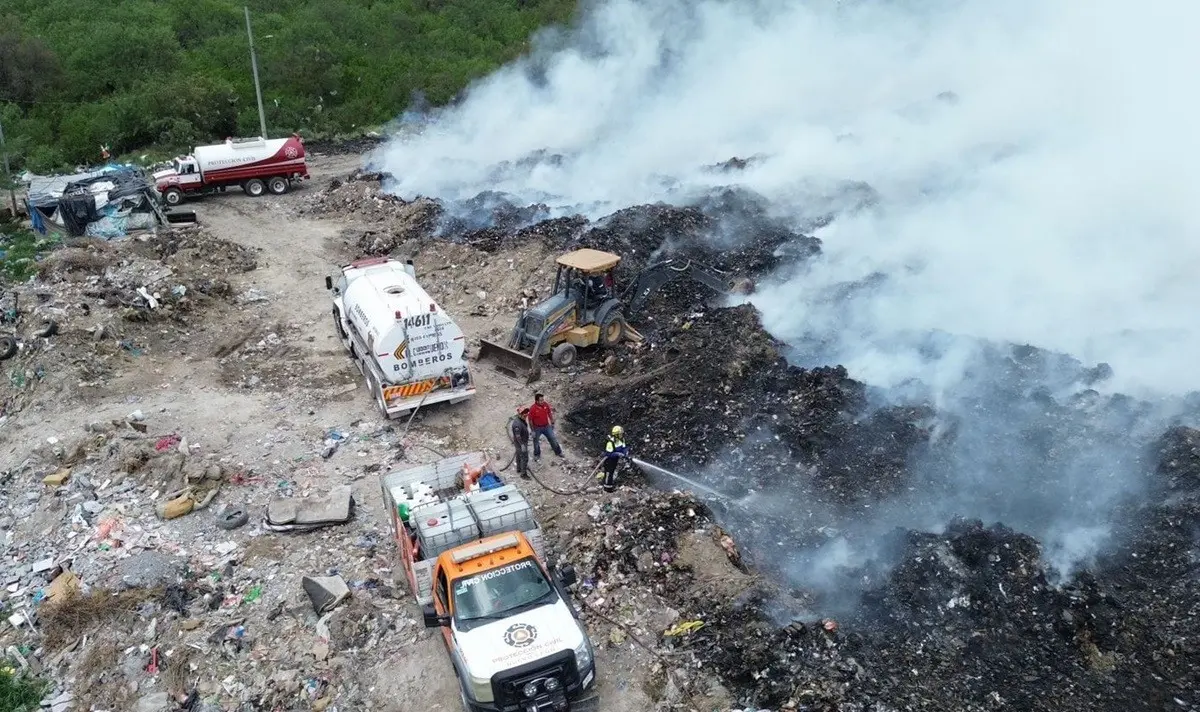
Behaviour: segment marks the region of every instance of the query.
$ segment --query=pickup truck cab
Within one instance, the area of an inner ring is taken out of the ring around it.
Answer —
[[[481,539],[441,553],[433,566],[433,602],[422,607],[426,627],[439,627],[461,685],[464,708],[469,712],[565,712],[596,682],[593,648],[565,589],[577,579],[574,570],[566,564],[551,575],[523,532],[513,531]]]

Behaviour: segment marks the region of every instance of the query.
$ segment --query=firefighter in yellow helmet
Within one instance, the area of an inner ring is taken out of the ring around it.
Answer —
[[[628,450],[623,438],[623,428],[619,425],[613,427],[605,445],[605,454],[602,466],[603,489],[607,492],[614,492],[616,488],[616,472],[621,460],[628,457]]]

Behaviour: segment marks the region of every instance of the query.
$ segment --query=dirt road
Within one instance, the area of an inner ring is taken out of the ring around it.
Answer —
[[[359,227],[344,221],[297,216],[297,208],[334,175],[344,175],[358,164],[357,157],[316,158],[312,161],[313,181],[288,195],[254,199],[237,192],[192,203],[204,228],[214,236],[256,250],[258,267],[230,281],[241,302],[178,333],[162,333],[164,348],[145,350],[100,387],[81,388],[47,377],[52,386],[0,427],[6,468],[14,468],[48,438],[69,439],[98,421],[121,420],[140,409],[153,434],[176,434],[227,469],[247,474],[246,485],[224,487],[214,504],[248,506],[252,525],[228,533],[213,528],[211,510],[164,523],[150,517],[158,491],[142,488],[125,513],[182,556],[210,553],[217,540],[228,540],[240,546],[239,575],[260,588],[258,605],[237,605],[253,649],[244,658],[204,657],[194,644],[188,676],[197,678],[202,699],[228,699],[231,687],[218,681],[238,676],[242,698],[261,683],[285,685],[271,676],[282,669],[290,680],[322,680],[336,710],[457,709],[459,692],[442,644],[421,626],[419,608],[402,592],[380,597],[356,590],[355,626],[381,618],[387,625],[364,650],[347,641],[323,643],[301,611],[307,605],[297,579],[335,569],[347,577],[390,584],[399,579],[375,472],[409,461],[435,458],[428,450],[494,449],[506,461],[503,425],[517,403],[532,400],[532,388],[508,381],[491,370],[475,369],[480,394],[471,402],[421,411],[403,440],[387,430],[333,333],[323,276],[358,256],[343,237]],[[526,280],[543,281],[553,254],[525,254],[497,259],[493,265],[474,263],[454,246],[425,246],[415,254],[419,274],[438,271],[426,284],[472,338],[509,325],[510,310],[474,310],[487,289],[515,293]],[[262,506],[281,488],[313,493],[351,482],[359,508],[355,522],[336,530],[290,537],[265,532],[255,524]],[[650,660],[632,643],[607,644],[596,628],[599,709],[624,712],[654,707],[643,688]],[[16,523],[12,532],[16,541],[53,538],[64,517],[60,506],[43,496],[35,516]],[[147,681],[101,676],[91,680],[92,703],[127,704],[143,696]],[[573,489],[592,460],[568,443],[568,462],[542,464],[540,474],[546,482]],[[598,501],[594,495],[566,498],[539,491],[532,493],[542,519],[586,511]],[[316,457],[329,430],[348,432],[351,438],[329,460]],[[553,403],[565,385],[551,378],[540,384]],[[86,322],[65,320],[63,330],[85,328]],[[290,614],[275,620],[267,614],[280,606]],[[174,645],[186,647],[188,634],[180,630]],[[125,648],[127,642],[114,630],[113,646]],[[354,549],[366,538],[379,548]]]

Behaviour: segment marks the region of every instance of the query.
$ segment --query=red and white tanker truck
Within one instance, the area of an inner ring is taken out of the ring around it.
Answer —
[[[298,134],[286,139],[228,139],[222,144],[197,146],[192,154],[174,159],[171,168],[153,173],[157,189],[169,205],[178,205],[186,197],[225,191],[229,186],[239,186],[249,195],[257,197],[268,191],[277,195],[287,192],[293,180],[308,179],[305,148]]]

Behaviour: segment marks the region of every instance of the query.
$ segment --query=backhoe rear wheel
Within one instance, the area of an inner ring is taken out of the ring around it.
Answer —
[[[619,310],[613,309],[604,315],[602,322],[599,325],[599,342],[601,346],[611,348],[621,343],[624,338],[625,330],[625,323],[623,315]]]
[[[574,345],[564,341],[553,348],[551,355],[551,360],[554,365],[559,368],[565,368],[570,366],[575,362],[577,355],[577,351]]]

